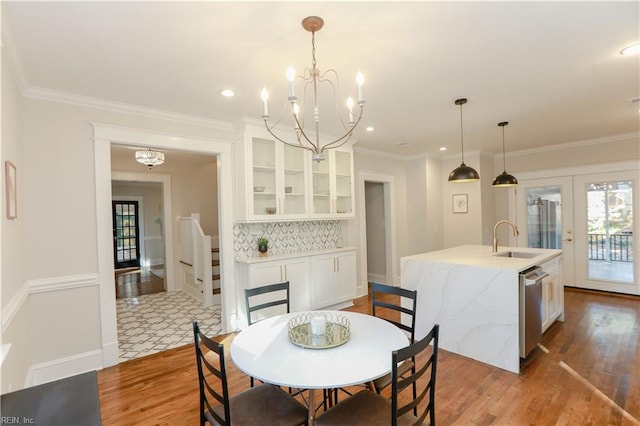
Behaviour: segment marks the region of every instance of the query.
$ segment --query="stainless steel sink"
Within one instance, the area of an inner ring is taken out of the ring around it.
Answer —
[[[511,251],[500,252],[492,255],[498,257],[520,258],[531,258],[535,257],[539,255],[539,253],[538,253]]]

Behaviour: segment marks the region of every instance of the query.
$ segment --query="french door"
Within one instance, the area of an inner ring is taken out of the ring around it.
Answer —
[[[140,266],[140,256],[139,237],[138,201],[119,201],[113,200],[112,205],[113,229],[114,255],[115,269],[117,269]]]
[[[516,221],[520,234],[517,239],[517,246],[524,247],[546,248],[563,250],[563,284],[569,286],[575,286],[576,282],[573,267],[574,263],[573,194],[572,177],[555,177],[538,179],[521,180],[515,191],[516,215]]]
[[[638,212],[639,176],[638,171],[624,171],[583,175],[574,177],[575,205],[576,247],[581,248],[576,253],[576,278],[581,287],[592,289],[640,295],[640,281],[638,277],[638,228],[637,219],[633,221]]]

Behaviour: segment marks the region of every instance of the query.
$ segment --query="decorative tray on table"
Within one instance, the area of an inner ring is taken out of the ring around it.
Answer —
[[[319,349],[325,349],[339,346],[347,342],[350,337],[350,322],[348,318],[338,314],[327,312],[306,312],[295,316],[288,321],[288,337],[291,342],[296,345],[304,348]]]

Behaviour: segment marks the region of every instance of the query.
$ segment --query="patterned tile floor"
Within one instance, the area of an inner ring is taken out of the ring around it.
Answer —
[[[123,299],[116,300],[119,350],[119,358],[120,362],[148,355],[188,344],[193,343],[192,321],[197,320],[201,328],[209,337],[221,333],[221,306],[217,305],[206,307],[189,295],[181,291],[175,292],[164,292]]]

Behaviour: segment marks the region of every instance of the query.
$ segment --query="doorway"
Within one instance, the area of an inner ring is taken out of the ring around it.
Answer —
[[[640,294],[640,287],[637,274],[638,268],[638,237],[637,226],[634,222],[634,213],[637,212],[638,172],[617,172],[578,176],[574,177],[576,217],[576,243],[580,250],[576,255],[576,278],[585,288],[629,294]]]
[[[362,244],[360,271],[361,282],[358,283],[358,295],[368,295],[368,282],[374,280],[392,285],[399,285],[399,279],[395,262],[396,256],[395,237],[396,239],[395,224],[394,193],[394,180],[393,176],[365,172],[361,172],[358,177],[359,197],[359,212],[360,232]]]
[[[115,269],[134,268],[140,267],[140,244],[138,243],[140,234],[139,217],[139,206],[138,201],[132,201],[114,200],[112,203],[113,227],[114,255],[114,259]]]
[[[118,350],[116,304],[114,286],[113,243],[111,203],[112,199],[111,188],[112,175],[110,153],[111,144],[139,147],[153,147],[157,149],[173,149],[198,153],[217,155],[219,159],[218,180],[220,210],[218,220],[220,247],[233,247],[233,224],[232,197],[233,180],[231,165],[232,141],[217,139],[197,139],[96,123],[92,123],[94,128],[94,152],[98,257],[98,271],[100,286],[101,339],[103,368],[118,364]],[[237,315],[233,252],[220,251],[221,298],[221,329],[224,333],[236,328]],[[174,260],[172,231],[168,224],[172,222],[170,191],[163,190],[164,204],[166,208],[164,213],[165,237],[172,244],[165,244],[165,258]],[[167,260],[165,269],[168,291],[173,280],[173,263]],[[169,188],[171,183],[170,176],[158,176],[165,188]]]
[[[520,231],[517,245],[523,247],[543,248],[563,250],[563,281],[565,286],[575,286],[574,268],[573,205],[573,190],[572,177],[564,177],[522,180],[515,190],[517,218],[516,223]]]

